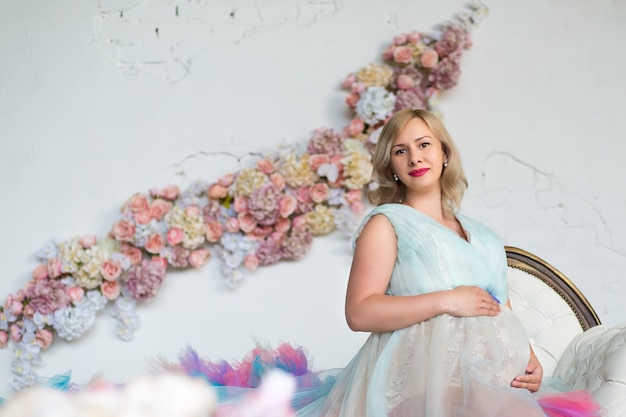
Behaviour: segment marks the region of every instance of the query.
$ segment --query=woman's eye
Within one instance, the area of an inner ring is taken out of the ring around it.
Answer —
[[[430,145],[430,143],[428,142],[422,142],[420,145],[420,147],[424,148]]]
[[[395,151],[395,155],[400,155],[406,152],[406,150],[404,149],[399,149]]]

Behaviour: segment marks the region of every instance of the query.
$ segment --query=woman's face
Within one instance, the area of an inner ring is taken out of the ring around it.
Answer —
[[[443,168],[443,164],[447,157],[444,152],[440,140],[436,138],[426,123],[420,118],[410,119],[392,144],[390,156],[392,171],[409,190],[418,191],[440,186],[439,182]]]

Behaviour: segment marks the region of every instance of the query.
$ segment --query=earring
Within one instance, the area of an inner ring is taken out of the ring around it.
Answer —
[[[395,173],[393,175],[394,180],[397,182],[399,181],[399,179]]]
[[[444,161],[443,166],[446,167],[448,166],[448,161],[446,161],[448,160]]]

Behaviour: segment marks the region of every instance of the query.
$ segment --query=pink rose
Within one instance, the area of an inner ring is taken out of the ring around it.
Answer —
[[[142,258],[142,253],[140,249],[136,247],[124,243],[119,251],[127,257],[132,265],[137,265],[141,262]]]
[[[184,238],[184,231],[179,228],[170,228],[167,232],[166,236],[168,244],[172,246],[174,246],[182,242]]]
[[[236,198],[235,196],[233,203],[233,207],[236,213],[243,213],[247,211],[248,209],[248,202],[247,198],[239,196],[237,196]]]
[[[53,335],[51,331],[47,329],[40,329],[35,332],[35,344],[39,346],[39,347],[43,349],[47,348],[51,344],[53,337]]]
[[[209,259],[211,254],[207,249],[202,248],[198,249],[192,251],[189,256],[189,262],[193,267],[198,268],[204,265]]]
[[[46,265],[40,264],[34,269],[32,273],[32,277],[36,279],[47,279],[48,277],[48,269]]]
[[[413,44],[417,44],[421,39],[421,35],[419,32],[413,31],[407,35],[407,41]]]
[[[257,226],[257,220],[251,213],[247,212],[245,213],[239,213],[237,219],[238,217],[239,226],[241,230],[245,233],[249,233],[253,231]]]
[[[282,190],[285,186],[285,181],[284,177],[280,174],[276,173],[272,173],[270,176],[270,182],[276,187],[280,190]]]
[[[365,128],[363,120],[357,117],[356,117],[351,120],[351,121],[347,129],[347,132],[348,136],[355,136],[363,132],[364,128]]]
[[[395,36],[394,37],[394,44],[397,45],[402,45],[406,43],[407,43],[407,35],[405,34],[400,34]]]
[[[144,247],[146,251],[153,254],[157,254],[163,249],[165,245],[165,241],[162,235],[158,233],[154,233],[149,236],[145,243]]]
[[[396,62],[404,64],[410,63],[412,59],[412,55],[413,53],[412,48],[405,46],[402,46],[395,48],[393,52],[393,58]]]
[[[172,204],[168,201],[162,199],[158,199],[153,201],[150,205],[149,210],[150,216],[152,219],[159,220],[167,213],[170,211]]]
[[[83,236],[79,238],[79,242],[83,248],[89,248],[93,246],[97,243],[97,238],[96,236],[92,234],[88,234]]]
[[[291,222],[288,218],[282,217],[279,217],[274,225],[275,230],[281,232],[286,233],[291,227]]]
[[[422,54],[420,59],[421,65],[425,68],[434,68],[437,64],[439,60],[439,56],[437,52],[433,49],[426,49]]]
[[[21,338],[22,335],[20,326],[16,325],[18,324],[13,324],[10,328],[11,339],[15,342],[18,342]]]
[[[36,312],[35,308],[29,304],[24,307],[23,314],[24,317],[31,319],[33,318]]]
[[[351,73],[346,77],[342,83],[342,87],[347,89],[351,87],[352,84],[356,81],[356,77],[355,74]]]
[[[367,89],[367,85],[366,84],[361,82],[357,82],[352,85],[351,90],[352,93],[361,93]]]
[[[6,331],[2,330],[0,330],[0,348],[5,348],[7,344],[8,340],[8,335]]]
[[[267,226],[258,226],[258,227],[247,235],[249,237],[256,240],[262,240],[269,235],[272,231],[271,227]]]
[[[160,267],[161,268],[166,269],[168,264],[166,258],[159,256],[153,256],[150,260],[149,262]]]
[[[294,213],[297,207],[297,200],[295,196],[288,194],[290,195],[285,195],[281,197],[278,203],[278,212],[281,217],[287,217],[293,213]]]
[[[128,205],[132,212],[136,213],[137,212],[147,210],[149,206],[148,200],[146,196],[139,193],[137,193],[130,197]]]
[[[244,259],[244,264],[246,268],[250,271],[252,271],[256,270],[259,264],[259,260],[257,256],[254,254],[248,254]]]
[[[185,208],[185,214],[189,216],[195,217],[200,216],[201,212],[201,211],[199,207],[195,205],[190,205]]]
[[[345,195],[346,201],[350,204],[357,201],[361,201],[363,196],[363,192],[362,188],[357,190],[352,190],[348,191]]]
[[[48,260],[47,265],[48,274],[50,278],[56,278],[60,276],[62,272],[62,264],[60,260],[56,258],[53,258]]]
[[[384,60],[393,60],[393,54],[395,49],[395,45],[390,45],[384,50],[382,56]]]
[[[239,222],[237,218],[229,217],[226,221],[224,227],[227,232],[231,233],[235,233],[239,231]]]
[[[361,201],[356,201],[352,203],[351,202],[350,207],[351,211],[356,214],[359,215],[363,213],[365,209],[365,206],[363,202]]]
[[[223,227],[219,222],[215,221],[208,221],[206,224],[206,229],[205,236],[207,241],[214,243],[218,241],[222,235],[223,231]]]
[[[217,200],[222,199],[226,197],[228,193],[228,188],[217,183],[212,185],[211,185],[208,190],[208,196],[210,199]]]
[[[397,81],[398,88],[402,90],[406,90],[414,87],[415,83],[413,78],[405,74],[402,74],[398,76]]]
[[[348,95],[345,100],[346,104],[351,108],[355,108],[360,99],[360,94],[356,93],[352,93]]]
[[[103,281],[100,286],[102,294],[109,300],[114,300],[118,298],[121,292],[121,284],[117,281]]]
[[[308,187],[302,187],[297,190],[297,201],[302,203],[306,203],[311,201],[309,189]]]
[[[301,229],[307,226],[307,221],[305,215],[301,215],[293,218],[292,223],[292,227],[295,229]]]
[[[164,188],[163,188],[162,192],[163,198],[164,198],[171,201],[177,198],[179,194],[180,191],[178,186],[174,185],[169,185]]]
[[[235,174],[229,173],[231,174],[226,174],[218,178],[218,183],[224,187],[228,187],[234,183],[236,176]]]
[[[8,307],[13,315],[18,316],[22,313],[23,309],[23,306],[21,302],[16,300],[13,300],[6,307]]]
[[[328,155],[326,154],[314,154],[309,157],[308,163],[311,170],[317,172],[318,169],[321,165],[328,164],[330,159]]]
[[[107,260],[102,263],[100,270],[101,274],[105,280],[112,281],[116,279],[120,276],[122,269],[120,265],[116,262],[111,260]]]
[[[137,212],[135,212],[133,217],[138,224],[142,224],[143,225],[149,223],[152,218],[149,208],[148,209]]]
[[[71,302],[75,304],[79,302],[83,299],[84,294],[84,290],[82,287],[78,286],[74,286],[67,289],[70,300]]]
[[[328,198],[329,192],[330,192],[329,188],[326,184],[322,183],[317,183],[310,187],[309,192],[311,199],[316,203],[320,203]]]
[[[269,174],[274,171],[275,167],[273,162],[267,159],[263,158],[264,159],[260,159],[256,162],[256,166],[258,170],[265,174]]]
[[[134,235],[135,231],[135,226],[130,222],[126,220],[120,220],[115,223],[112,229],[111,233],[113,237],[117,240],[122,241],[131,241]]]

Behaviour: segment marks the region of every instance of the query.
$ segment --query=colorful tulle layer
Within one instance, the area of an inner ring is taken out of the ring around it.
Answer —
[[[580,390],[541,396],[538,400],[539,404],[548,417],[601,417],[601,408],[590,394],[587,391]]]

